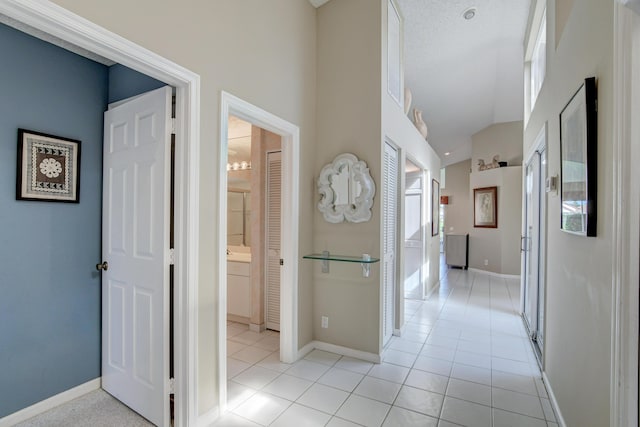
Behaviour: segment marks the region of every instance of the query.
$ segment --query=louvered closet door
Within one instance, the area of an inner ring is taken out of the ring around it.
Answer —
[[[393,334],[394,320],[394,301],[396,274],[397,223],[398,179],[398,153],[396,149],[385,142],[383,173],[384,171],[383,184],[383,276],[383,345],[386,345]]]
[[[281,215],[281,173],[282,167],[281,156],[281,152],[267,152],[266,185],[266,279],[266,302],[265,306],[266,324],[266,328],[278,331],[280,330],[280,287]]]

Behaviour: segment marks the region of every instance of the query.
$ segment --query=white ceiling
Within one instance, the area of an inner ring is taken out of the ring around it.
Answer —
[[[423,111],[423,117],[429,128],[429,142],[441,157],[443,166],[471,158],[471,135],[494,123],[523,120],[523,39],[531,0],[397,0],[404,20],[404,61],[405,85],[412,91],[412,106]],[[476,17],[468,21],[462,17],[463,12],[471,7],[477,8]]]
[[[471,136],[491,124],[523,120],[523,52],[524,36],[531,0],[396,0],[404,20],[404,64],[405,84],[412,92],[412,108],[423,110],[423,118],[429,129],[428,141],[441,157],[443,166],[471,158]],[[466,21],[462,15],[467,9],[476,8],[475,18]],[[330,0],[308,0],[317,8]]]

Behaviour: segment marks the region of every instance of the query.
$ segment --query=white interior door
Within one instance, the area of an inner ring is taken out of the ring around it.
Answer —
[[[282,185],[281,187],[282,166],[281,151],[268,152],[266,160],[267,166],[266,175],[266,250],[267,254],[266,265],[266,290],[265,294],[266,302],[265,307],[266,327],[273,330],[280,331],[280,282],[281,276],[280,272],[281,246],[281,198]]]
[[[406,178],[405,192],[404,227],[405,232],[404,241],[404,294],[405,298],[416,299],[424,299],[424,293],[423,275],[424,245],[423,208],[423,175],[422,171],[407,173]]]
[[[382,328],[383,345],[386,345],[393,334],[394,326],[394,298],[397,273],[396,269],[397,263],[396,258],[397,238],[398,184],[398,151],[392,146],[385,142],[383,173],[383,288]]]
[[[171,88],[163,87],[119,105],[105,113],[103,171],[103,261],[108,262],[108,269],[103,270],[102,301],[102,388],[158,426],[169,426],[169,240]]]
[[[525,188],[525,201],[526,205],[525,220],[525,233],[522,247],[525,259],[524,286],[524,316],[526,325],[529,330],[530,337],[541,351],[542,336],[543,294],[543,287],[541,286],[540,269],[541,250],[540,245],[541,216],[542,207],[541,202],[542,188],[542,158],[540,152],[536,152],[526,167]]]

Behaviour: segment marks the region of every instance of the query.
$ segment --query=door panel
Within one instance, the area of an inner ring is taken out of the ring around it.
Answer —
[[[397,265],[396,257],[397,235],[398,178],[398,153],[396,149],[385,142],[383,174],[384,172],[383,185],[383,265],[384,270],[383,283],[382,332],[383,345],[386,345],[392,336],[394,328],[394,315],[396,271]]]
[[[543,343],[544,295],[544,282],[541,276],[541,262],[542,258],[541,235],[544,208],[542,185],[546,176],[543,166],[546,158],[546,153],[536,152],[526,167],[525,186],[525,234],[523,238],[523,255],[525,260],[524,281],[524,319],[530,336],[539,355],[542,355]]]
[[[404,246],[404,297],[412,299],[424,299],[424,292],[423,275],[424,243],[423,210],[422,171],[407,174],[406,180],[405,201],[405,219],[404,223],[405,227]]]
[[[540,177],[539,172],[539,156],[537,153],[532,160],[527,166],[526,173],[526,204],[525,255],[525,316],[531,334],[535,334],[537,330],[538,278],[538,265],[539,205],[539,181]]]
[[[281,230],[281,173],[282,167],[281,152],[267,152],[267,173],[266,186],[267,188],[266,207],[267,216],[266,221],[266,245],[267,255],[266,276],[267,280],[266,299],[265,309],[266,313],[266,328],[274,330],[280,331],[280,286]]]
[[[103,258],[110,265],[103,273],[102,341],[103,345],[102,388],[160,427],[169,424],[169,268],[168,264],[169,240],[171,88],[166,87],[148,93],[105,112],[103,203]]]

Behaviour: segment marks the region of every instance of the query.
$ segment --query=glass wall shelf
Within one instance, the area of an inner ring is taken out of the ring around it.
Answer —
[[[327,250],[322,253],[316,253],[303,256],[304,259],[321,260],[322,262],[322,273],[329,273],[329,261],[360,263],[363,270],[363,277],[369,277],[371,264],[379,262],[380,258],[372,258],[369,254],[364,254],[360,257],[356,256],[338,255],[331,255]]]

